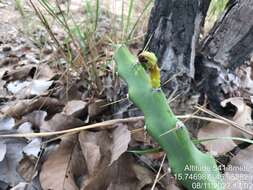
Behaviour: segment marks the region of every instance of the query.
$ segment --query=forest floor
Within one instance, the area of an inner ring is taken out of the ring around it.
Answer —
[[[134,6],[132,16],[134,21],[126,20],[129,13],[129,5],[122,9],[120,2],[114,4],[108,1],[100,5],[101,11],[100,16],[96,17],[95,5],[85,7],[80,0],[73,0],[67,9],[66,3],[61,2],[62,10],[58,9],[53,18],[35,1],[34,7],[28,3],[20,5],[18,1],[0,0],[0,153],[0,190],[14,189],[18,190],[33,189],[74,190],[78,189],[91,190],[146,190],[150,189],[173,190],[183,189],[176,181],[168,169],[169,165],[164,159],[164,154],[146,133],[143,128],[144,124],[143,118],[135,118],[143,114],[127,99],[127,92],[124,86],[115,73],[112,58],[114,46],[125,35],[131,33],[131,28],[125,28],[120,19],[124,15],[127,25],[134,27],[136,19],[145,5],[145,0]],[[245,146],[244,150],[238,149],[238,144],[231,139],[221,140],[206,142],[201,145],[202,150],[208,151],[215,156],[219,164],[251,167],[253,146]],[[203,123],[208,126],[199,130],[196,138],[209,138],[221,136],[231,136],[247,138],[241,132],[220,120],[215,122]],[[133,53],[137,54],[141,49],[148,19],[149,7],[143,17],[127,40],[129,46]],[[223,103],[230,103],[237,107],[237,111],[231,119],[243,126],[251,122],[251,108],[240,98],[232,98]],[[59,24],[56,16],[68,11],[72,13],[68,19],[72,22],[67,28],[65,22]],[[234,175],[233,171],[223,171],[227,179]],[[48,20],[42,24],[43,17],[39,18],[40,9]],[[252,171],[247,171],[245,177],[252,175]]]

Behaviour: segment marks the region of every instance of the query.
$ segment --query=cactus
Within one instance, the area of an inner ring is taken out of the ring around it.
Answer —
[[[220,190],[224,189],[222,180],[220,175],[219,170],[213,157],[207,153],[203,153],[197,149],[191,140],[188,132],[184,124],[179,120],[175,116],[168,105],[167,100],[162,90],[158,90],[154,91],[150,83],[148,74],[140,64],[136,64],[137,60],[129,51],[125,46],[120,46],[115,53],[114,58],[119,76],[128,84],[128,92],[129,98],[144,114],[146,129],[148,133],[162,148],[165,152],[173,175],[175,176],[176,180],[189,190],[197,189],[206,190]],[[170,132],[166,134],[169,130]]]

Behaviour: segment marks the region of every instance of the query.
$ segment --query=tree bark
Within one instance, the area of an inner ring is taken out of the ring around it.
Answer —
[[[210,0],[156,0],[153,9],[152,9],[148,27],[148,30],[144,45],[148,50],[154,52],[157,56],[159,65],[161,68],[161,80],[164,87],[168,89],[166,91],[168,95],[173,91],[177,90],[180,93],[186,94],[190,89],[191,78],[194,78],[195,72],[194,64],[200,31],[203,24],[206,13],[210,4]],[[179,80],[173,80],[169,83],[166,82],[175,75],[178,75]]]
[[[144,47],[153,52],[158,56],[158,61],[162,71],[162,81],[164,82],[176,74],[181,73],[174,80],[165,86],[165,90],[169,93],[176,89],[186,94],[191,90],[201,92],[203,96],[206,95],[211,109],[219,113],[224,112],[223,108],[220,106],[220,102],[225,98],[232,96],[234,90],[236,90],[236,84],[231,85],[233,79],[236,77],[233,72],[236,68],[243,64],[252,56],[253,48],[253,0],[230,0],[224,12],[214,25],[207,36],[200,42],[200,31],[204,21],[210,2],[210,0],[156,0],[150,16],[147,34]],[[231,74],[235,77],[231,79]]]

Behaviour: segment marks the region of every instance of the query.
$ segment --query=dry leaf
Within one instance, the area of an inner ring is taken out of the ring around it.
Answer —
[[[85,178],[84,184],[82,190],[99,190],[103,189],[112,190],[124,189],[131,190],[139,190],[146,185],[152,183],[153,177],[151,172],[141,166],[137,166],[134,162],[133,158],[129,155],[123,153],[127,150],[128,144],[130,141],[130,133],[127,128],[127,127],[122,124],[112,130],[106,130],[95,132],[84,131],[79,134],[79,140],[86,163],[88,170],[88,178]]]
[[[89,174],[91,175],[96,172],[95,171],[100,169],[101,165],[106,164],[111,164],[120,157],[123,153],[127,151],[128,145],[131,139],[130,132],[127,128],[127,126],[120,123],[117,127],[112,130],[112,132],[103,131],[97,132],[92,132],[84,131],[79,134],[79,140],[82,150],[83,153],[88,166]]]
[[[111,164],[121,156],[121,154],[122,154],[127,151],[128,147],[129,142],[130,144],[131,136],[130,131],[128,129],[126,125],[120,124],[113,130],[112,138],[113,136],[113,141],[111,149],[111,159],[110,164]]]
[[[17,167],[17,172],[18,172],[20,176],[22,176],[26,182],[30,182],[37,174],[37,171],[35,169],[36,161],[37,161],[34,157],[30,156],[31,157],[27,156],[23,156],[25,157],[21,159]]]
[[[47,112],[39,110],[37,111],[38,110],[34,111],[22,117],[22,121],[20,122],[28,122],[32,124],[33,129],[37,129],[35,130],[39,131],[40,127],[43,123],[44,122],[47,115]]]
[[[220,137],[232,137],[232,131],[231,126],[224,124],[212,123],[210,123],[206,126],[201,128],[198,133],[198,137],[197,138],[201,140],[201,139],[218,138],[216,139],[218,140],[202,142],[201,144],[203,144],[208,151],[215,155],[220,155],[225,153],[231,150],[235,147],[237,146],[234,142],[233,140],[228,140],[218,139]]]
[[[20,118],[23,116],[36,110],[43,110],[47,112],[48,116],[50,116],[61,111],[64,106],[64,104],[58,100],[54,98],[46,97],[40,97],[37,99],[20,100],[16,101],[10,102],[4,106],[5,107],[1,108],[1,112],[5,113],[5,115],[7,115],[11,116],[15,118]]]
[[[7,86],[8,91],[15,95],[15,96],[22,97],[27,97],[31,95],[41,95],[46,94],[46,93],[48,89],[53,83],[53,81],[39,80],[33,80],[31,81],[16,81],[8,83]]]
[[[62,190],[64,189],[69,190],[78,190],[79,188],[77,182],[74,180],[84,174],[84,166],[83,157],[81,156],[77,141],[74,137],[69,139],[63,139],[58,149],[50,154],[48,158],[44,163],[41,170],[40,175],[40,181],[43,189]]]
[[[10,185],[10,186],[14,186],[20,182],[23,182],[23,180],[17,172],[16,169],[18,165],[19,162],[23,157],[22,151],[26,143],[23,139],[13,139],[15,138],[8,139],[8,138],[1,142],[3,142],[6,144],[7,148],[6,150],[7,150],[4,158],[0,163],[0,181],[4,182]]]
[[[253,134],[253,128],[251,127],[252,123],[251,115],[252,111],[251,107],[250,107],[244,102],[243,98],[239,97],[234,97],[236,98],[230,98],[221,102],[221,104],[224,108],[228,102],[229,103],[233,104],[237,109],[236,113],[234,116],[232,120],[238,124],[242,127],[243,127],[247,130],[252,132]],[[239,130],[235,129],[233,129],[233,135],[239,137],[243,137],[251,139],[252,137],[249,135],[244,133]]]
[[[78,119],[71,116],[69,116],[59,113],[60,114],[55,114],[50,120],[46,121],[44,121],[40,128],[40,130],[45,132],[52,131],[58,131],[72,128],[79,127],[85,124],[84,123],[84,122]]]
[[[44,94],[53,83],[55,81],[50,80],[52,81],[43,80],[39,79],[41,80],[33,80],[29,86],[29,90],[28,88],[30,94],[33,95],[40,95]]]
[[[38,157],[40,151],[41,145],[41,139],[39,138],[33,138],[32,141],[23,148],[23,153],[24,151],[25,155],[29,156]]]
[[[73,100],[68,102],[67,103],[63,110],[63,113],[70,116],[79,117],[77,118],[81,117],[87,114],[83,113],[85,112],[86,105],[87,107],[87,102],[86,102],[79,100]]]
[[[106,101],[101,99],[98,99],[93,102],[94,103],[89,104],[88,109],[88,113],[89,117],[94,117],[102,113],[107,107],[103,105],[107,104],[106,103]]]
[[[0,119],[0,131],[3,130],[10,130],[14,127],[15,123],[15,122],[14,118],[7,116]]]
[[[136,164],[133,164],[132,167],[134,172],[140,183],[141,184],[139,184],[141,188],[140,189],[146,185],[148,184],[152,184],[154,181],[154,173],[151,172],[151,171],[144,167]]]
[[[1,141],[0,142],[0,162],[5,158],[6,150],[7,152],[7,147],[5,143]]]
[[[4,75],[7,71],[8,73],[8,70],[12,70],[13,69],[13,65],[15,65],[19,62],[19,58],[15,57],[6,57],[8,58],[0,59],[0,77],[2,80]]]
[[[93,175],[99,170],[108,165],[109,165],[111,157],[110,149],[111,147],[111,141],[110,134],[106,131],[93,132],[85,131],[84,131],[79,134],[79,141],[86,163],[88,170],[89,175]]]
[[[85,158],[90,158],[86,160],[88,171],[91,174],[93,174],[96,170],[101,160],[101,158],[100,147],[94,144],[90,143],[82,143],[82,151]]]
[[[24,133],[22,134],[26,133],[30,133],[34,132],[32,129],[32,123],[28,122],[24,122],[26,123],[23,123],[18,127],[17,132],[20,133]],[[29,137],[28,139],[30,139]]]
[[[32,100],[24,100],[22,101],[17,101],[9,102],[4,106],[1,108],[1,112],[4,113],[6,114],[4,115],[8,115],[15,118],[19,118],[25,114],[30,112],[28,111],[30,107],[29,106],[29,105],[31,101]]]
[[[209,123],[206,127],[202,127],[199,131],[198,135],[198,139],[216,138],[221,137],[236,137],[253,138],[246,134],[244,133],[240,130],[236,129],[233,127],[229,125],[225,124]],[[253,132],[253,130],[249,127],[252,123],[251,114],[252,111],[250,107],[245,103],[241,97],[238,97],[234,98],[230,98],[225,100],[221,102],[221,104],[224,108],[229,103],[233,104],[237,109],[236,113],[235,114],[231,120],[235,122],[246,129],[247,130]],[[220,155],[225,153],[231,150],[236,146],[239,141],[227,140],[218,139],[213,141],[202,142],[206,149],[214,154],[216,154]]]
[[[140,190],[145,186],[152,184],[154,177],[152,177],[152,172],[146,169],[142,166],[138,166],[138,170],[136,170],[137,168],[131,155],[127,154],[123,154],[120,158],[111,165],[103,168],[95,175],[90,177],[86,180],[82,190],[99,190],[103,189],[108,190]],[[144,180],[139,176],[141,175],[147,178]]]
[[[37,69],[36,76],[34,78],[42,80],[52,80],[56,75],[49,66],[48,64],[44,64],[37,67]]]
[[[34,78],[33,77],[36,71],[36,66],[34,65],[26,65],[28,66],[24,66],[19,68],[13,68],[9,71],[7,71],[3,74],[2,79],[3,80],[9,81],[22,80],[26,79],[30,77],[30,78]]]

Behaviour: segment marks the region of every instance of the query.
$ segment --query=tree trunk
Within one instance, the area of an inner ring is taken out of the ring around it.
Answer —
[[[165,85],[165,90],[169,93],[176,89],[179,93],[184,92],[185,96],[191,90],[201,92],[203,96],[206,95],[211,109],[219,113],[224,111],[220,105],[220,101],[232,95],[236,89],[236,84],[232,85],[231,77],[227,77],[227,75],[234,75],[233,70],[243,64],[249,59],[253,51],[253,0],[230,0],[224,12],[204,39],[200,42],[200,32],[211,0],[156,0],[150,16],[147,34],[144,47],[153,52],[158,56],[158,61],[162,71],[162,81],[166,83],[173,75],[177,75],[174,79]],[[227,85],[230,85],[229,89]]]

